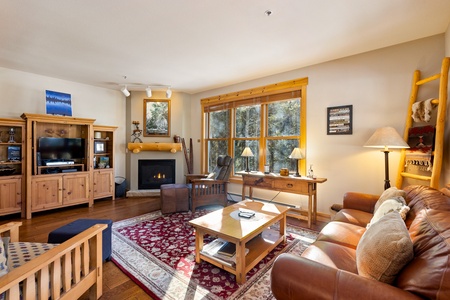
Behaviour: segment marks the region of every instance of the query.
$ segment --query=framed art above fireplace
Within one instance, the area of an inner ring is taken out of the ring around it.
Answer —
[[[149,137],[170,137],[170,100],[144,99],[144,136]]]

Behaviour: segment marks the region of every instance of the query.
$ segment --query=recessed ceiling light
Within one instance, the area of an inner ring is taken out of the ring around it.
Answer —
[[[266,16],[271,16],[272,12],[271,10],[266,10],[265,13]]]

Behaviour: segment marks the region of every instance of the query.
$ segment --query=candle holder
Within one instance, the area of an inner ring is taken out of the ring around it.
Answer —
[[[142,143],[142,140],[140,138],[142,131],[139,127],[140,122],[138,121],[133,121],[132,123],[135,127],[131,136],[133,137],[133,138],[132,142],[135,143],[137,141],[141,143]]]

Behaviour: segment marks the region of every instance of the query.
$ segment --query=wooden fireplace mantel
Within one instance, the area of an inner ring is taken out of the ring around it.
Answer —
[[[182,144],[180,143],[159,143],[156,142],[152,143],[128,143],[128,150],[129,150],[136,154],[141,152],[142,151],[168,151],[172,153],[175,153],[182,150]]]

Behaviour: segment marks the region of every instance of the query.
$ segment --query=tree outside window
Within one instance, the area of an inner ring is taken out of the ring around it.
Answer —
[[[221,110],[219,111],[214,111],[207,114],[207,119],[209,120],[207,129],[208,135],[207,142],[208,164],[208,173],[212,172],[217,164],[217,159],[219,155],[228,155],[228,139],[230,135],[230,117],[229,110]]]

